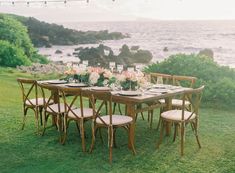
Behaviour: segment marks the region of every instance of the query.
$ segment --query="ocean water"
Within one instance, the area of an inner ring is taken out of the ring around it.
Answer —
[[[93,30],[108,30],[112,32],[116,31],[124,33],[128,33],[131,37],[126,39],[118,40],[103,41],[103,44],[111,47],[114,51],[117,55],[120,47],[124,44],[130,46],[140,46],[141,49],[145,49],[151,51],[153,55],[153,62],[160,61],[172,54],[181,53],[196,53],[205,48],[213,49],[214,55],[214,60],[220,64],[235,68],[235,21],[147,21],[145,22],[87,22],[61,23],[66,27],[84,31]],[[85,47],[98,46],[95,44],[91,44],[89,45],[65,46],[55,46],[49,49],[45,48],[40,49],[40,53],[51,55],[51,59],[66,59],[67,54],[72,52],[75,47],[83,46]],[[63,55],[55,55],[54,52],[57,48],[63,51]],[[167,52],[163,51],[164,47],[168,48]]]

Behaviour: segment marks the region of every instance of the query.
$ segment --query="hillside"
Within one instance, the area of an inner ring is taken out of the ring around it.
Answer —
[[[25,17],[11,14],[9,15],[13,17],[16,19],[21,22],[27,27],[29,34],[30,37],[34,45],[34,46],[39,47],[49,47],[52,45],[66,45],[87,44],[98,43],[103,40],[115,40],[122,39],[129,36],[123,34],[119,32],[110,32],[109,34],[108,30],[98,31],[86,31],[88,32],[78,31],[73,29],[69,29],[57,24],[51,24],[41,21],[38,20],[32,17]]]

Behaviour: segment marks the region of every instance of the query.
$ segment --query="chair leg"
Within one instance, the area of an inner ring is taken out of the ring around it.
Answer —
[[[43,107],[39,107],[39,111],[40,119],[40,124],[42,127],[43,123],[42,117],[43,115],[42,116]]]
[[[28,109],[27,107],[25,110],[25,107],[23,112],[24,112],[23,118],[22,127],[21,129],[24,130],[25,123],[26,121],[26,117]]]
[[[82,149],[84,153],[86,151],[85,138],[84,125],[84,121],[82,120],[84,119],[80,120],[80,127],[81,135],[82,145]]]
[[[111,165],[112,162],[112,155],[113,141],[113,135],[114,131],[113,133],[113,128],[114,127],[110,126],[108,128],[108,136],[109,140],[108,138],[109,145],[108,143],[109,147],[109,159]]]
[[[181,123],[180,127],[181,129],[181,156],[185,155],[184,154],[184,147],[185,133],[185,123]]]
[[[159,118],[157,126],[156,131],[158,131],[162,121],[161,120],[161,116],[159,116]]]
[[[93,123],[92,130],[92,139],[90,149],[90,153],[92,153],[94,147],[95,141],[95,133],[97,129],[95,125]]]
[[[76,121],[76,125],[79,135],[81,134],[80,129],[78,122],[79,121]]]
[[[173,124],[175,125],[174,134],[173,142],[175,142],[178,131],[178,124],[177,123]]]
[[[68,133],[67,129],[68,131],[69,122],[67,121],[67,117],[64,117],[64,123],[63,121],[64,126],[63,133],[61,141],[61,144],[64,145],[67,138],[67,133]]]
[[[39,110],[38,109],[40,108],[36,107],[35,106],[35,110],[34,108],[33,110],[35,114],[35,121],[36,133],[39,134],[40,133],[39,130]]]
[[[114,148],[117,148],[116,139],[116,132],[117,128],[114,128],[113,131],[113,144]]]
[[[153,110],[151,110],[150,113],[150,129],[152,129],[153,117]]]
[[[130,139],[131,148],[134,156],[135,154],[136,156],[136,151],[134,146],[134,142],[131,140]],[[128,136],[128,141],[130,138],[130,126],[128,126],[127,130]],[[125,127],[125,129],[126,129],[126,128]]]
[[[41,135],[43,136],[45,132],[46,129],[48,116],[44,110],[43,121],[43,130]]]
[[[165,123],[164,120],[160,120],[162,121],[160,127],[161,125],[160,131],[160,135],[159,140],[157,144],[157,149],[159,149],[160,145],[162,142],[164,130]]]
[[[194,133],[198,144],[199,148],[201,148],[201,145],[199,140],[197,127],[196,123],[193,122],[192,125],[194,129]]]

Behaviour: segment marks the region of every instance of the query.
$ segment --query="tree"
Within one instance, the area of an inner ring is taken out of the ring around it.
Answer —
[[[0,66],[15,67],[18,65],[30,65],[31,63],[29,59],[25,55],[22,49],[19,48],[7,41],[0,40]]]
[[[31,58],[35,51],[35,50],[27,33],[27,31],[26,27],[16,20],[6,15],[0,14],[0,40],[6,40],[18,47],[22,48],[24,52],[27,57]]]
[[[44,63],[48,63],[48,60],[44,57],[38,54],[33,45],[31,42],[31,41],[27,32],[27,28],[24,26],[18,21],[7,15],[1,14],[0,15],[0,40],[4,40],[9,42],[17,47],[17,48],[22,49],[23,52],[30,61],[35,62]]]

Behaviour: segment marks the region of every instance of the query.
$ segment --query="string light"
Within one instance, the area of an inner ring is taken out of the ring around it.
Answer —
[[[33,3],[41,3],[45,5],[45,6],[49,3],[64,3],[65,5],[69,2],[73,2],[86,1],[88,3],[91,1],[89,0],[34,0],[30,1],[22,0],[16,0],[12,1],[4,0],[0,0],[0,5],[6,4],[10,4],[9,3],[13,5],[14,6],[15,4],[26,3],[27,7],[28,6]],[[115,0],[111,0],[114,2],[115,2]]]

